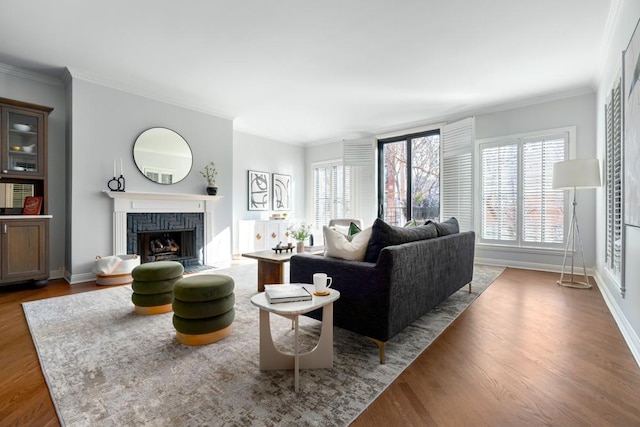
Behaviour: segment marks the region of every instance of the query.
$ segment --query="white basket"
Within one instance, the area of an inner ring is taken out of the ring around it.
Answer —
[[[131,255],[127,254],[128,255],[119,255],[107,257],[103,257],[97,256],[94,271],[96,275],[96,285],[122,285],[132,283],[132,278],[131,273],[134,268],[140,264],[140,260],[139,256],[135,254]]]

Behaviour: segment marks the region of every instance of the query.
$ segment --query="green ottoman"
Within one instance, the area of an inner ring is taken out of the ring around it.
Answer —
[[[173,293],[174,285],[181,279],[185,268],[179,262],[171,261],[157,261],[142,264],[134,268],[131,273],[133,279],[132,284],[133,293],[132,299],[136,314],[149,315],[166,313],[172,311]]]
[[[200,274],[182,278],[175,283],[173,292],[174,296],[173,305],[173,324],[176,330],[176,337],[179,342],[186,345],[203,345],[216,342],[228,336],[232,330],[232,324],[235,314],[234,308],[235,300],[233,279],[228,276],[216,274]]]

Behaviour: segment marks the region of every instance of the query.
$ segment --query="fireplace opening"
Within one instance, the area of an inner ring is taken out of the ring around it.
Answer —
[[[138,254],[141,254],[141,263],[167,260],[178,261],[180,262],[192,259],[197,259],[195,229],[174,230],[152,231],[139,231],[137,234]]]

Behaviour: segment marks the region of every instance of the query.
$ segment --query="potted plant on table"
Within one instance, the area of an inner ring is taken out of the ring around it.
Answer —
[[[216,177],[218,173],[216,167],[215,162],[211,161],[210,163],[206,165],[200,173],[207,181],[207,194],[215,196],[217,193],[217,188],[215,182]]]
[[[298,222],[292,225],[287,229],[290,233],[291,237],[297,241],[296,252],[300,253],[304,251],[304,242],[311,234],[312,229],[312,225],[304,222]]]

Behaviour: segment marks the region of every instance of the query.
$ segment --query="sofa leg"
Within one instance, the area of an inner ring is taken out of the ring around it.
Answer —
[[[468,293],[472,293],[472,282],[469,282],[468,285]]]
[[[373,338],[367,337],[368,339],[372,341],[376,344],[378,345],[379,351],[380,364],[385,364],[385,348],[386,342],[378,340]]]

